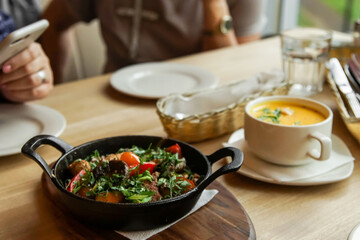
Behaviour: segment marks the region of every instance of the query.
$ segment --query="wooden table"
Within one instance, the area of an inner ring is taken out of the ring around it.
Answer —
[[[235,195],[237,199],[247,211],[255,227],[257,238],[266,240],[275,239],[295,240],[302,239],[346,239],[352,228],[360,222],[360,179],[359,160],[360,152],[358,142],[350,135],[341,119],[329,89],[315,97],[330,106],[334,112],[334,124],[333,133],[340,137],[347,145],[356,159],[354,171],[350,178],[333,184],[305,187],[276,185],[253,180],[236,173],[232,173],[219,178],[219,182]],[[139,134],[166,136],[155,110],[156,101],[133,98],[120,94],[109,85],[109,75],[101,76],[56,86],[52,94],[46,99],[35,102],[56,109],[66,117],[67,126],[60,138],[75,146],[94,139],[118,135]],[[48,210],[49,202],[42,193],[40,179],[42,172],[39,166],[20,154],[0,158],[0,239],[63,239],[64,226],[58,226],[53,215]],[[250,77],[258,72],[281,67],[279,38],[272,38],[239,46],[213,51],[172,60],[174,62],[191,64],[202,67],[216,74],[220,79],[220,84]],[[222,143],[229,138],[229,134],[218,138],[195,144],[193,144],[205,154],[209,154],[222,147]],[[45,146],[38,150],[48,163],[55,161],[61,155],[51,147]],[[215,168],[223,164],[225,160],[218,163]],[[65,236],[65,238],[79,238],[76,236]]]

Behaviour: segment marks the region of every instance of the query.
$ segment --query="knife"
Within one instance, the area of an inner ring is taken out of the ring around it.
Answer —
[[[341,94],[342,94],[350,108],[356,118],[360,118],[360,104],[356,97],[355,93],[352,88],[339,61],[337,58],[331,58],[328,63],[328,67],[337,86]]]

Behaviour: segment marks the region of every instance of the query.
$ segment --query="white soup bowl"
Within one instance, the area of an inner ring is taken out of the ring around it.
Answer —
[[[317,101],[308,98],[284,96],[272,96],[268,97],[261,97],[249,102],[245,108],[245,118],[244,123],[245,139],[250,150],[256,155],[262,159],[269,162],[282,165],[294,166],[306,164],[316,160],[320,161],[329,159],[331,154],[332,146],[331,136],[332,132],[333,113],[329,107]],[[322,114],[326,118],[322,122],[309,125],[283,125],[266,122],[249,114],[253,106],[269,101],[278,101],[301,105],[314,110]]]

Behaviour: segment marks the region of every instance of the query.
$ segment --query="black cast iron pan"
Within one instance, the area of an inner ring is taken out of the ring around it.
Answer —
[[[239,149],[230,147],[222,148],[208,156],[203,155],[200,151],[188,144],[180,141],[153,136],[122,136],[105,138],[89,142],[76,147],[71,146],[62,140],[56,137],[48,135],[40,135],[32,138],[22,147],[22,153],[31,158],[39,164],[51,179],[59,193],[61,203],[67,208],[69,212],[83,222],[114,229],[125,230],[142,230],[151,229],[174,221],[180,218],[190,211],[198,200],[203,190],[218,177],[224,174],[238,170],[241,166],[243,161],[243,154]],[[101,202],[90,199],[83,198],[67,191],[64,186],[64,182],[69,177],[67,169],[68,165],[78,158],[84,158],[92,153],[97,149],[101,154],[105,154],[117,152],[119,148],[131,147],[134,145],[147,149],[149,145],[156,146],[160,143],[162,147],[167,147],[177,143],[180,145],[183,155],[192,171],[205,176],[197,185],[194,189],[180,196],[154,202],[137,204],[135,203],[109,203]],[[44,159],[34,151],[39,147],[45,144],[50,145],[62,152],[62,156],[58,159],[51,169]],[[229,155],[233,160],[212,173],[212,165],[219,160]]]

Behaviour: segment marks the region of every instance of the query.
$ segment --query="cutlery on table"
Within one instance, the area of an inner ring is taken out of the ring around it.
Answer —
[[[337,87],[345,101],[349,106],[353,114],[356,118],[360,118],[360,104],[353,89],[350,84],[348,79],[338,59],[336,58],[331,58],[328,63],[328,67]]]

